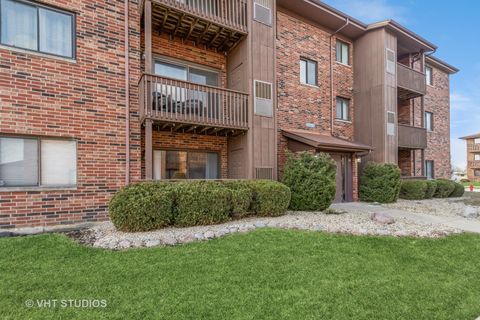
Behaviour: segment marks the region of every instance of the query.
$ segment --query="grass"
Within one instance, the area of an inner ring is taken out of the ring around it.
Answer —
[[[168,248],[157,248],[122,251],[110,251],[79,246],[63,235],[48,235],[0,239],[0,319],[474,319],[480,315],[480,235],[461,235],[438,239],[426,239],[379,237],[358,237],[309,232],[263,229],[247,234],[238,234],[221,239]],[[28,299],[107,299],[107,308],[27,308],[24,303]]]

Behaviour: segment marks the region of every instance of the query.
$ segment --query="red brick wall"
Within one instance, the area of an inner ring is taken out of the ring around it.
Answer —
[[[425,151],[425,160],[434,160],[435,178],[451,178],[450,132],[450,96],[449,75],[445,72],[437,68],[433,68],[433,86],[427,86],[427,93],[424,98],[424,110],[433,113],[434,121],[434,128],[433,132],[427,132],[427,148]],[[417,98],[413,101],[415,108],[415,126],[422,127],[421,98]],[[421,175],[421,152],[416,150],[416,162],[415,167],[417,175]]]
[[[106,205],[113,192],[123,185],[125,180],[125,126],[124,11],[123,2],[46,0],[45,3],[76,12],[77,58],[73,61],[0,48],[0,85],[0,133],[40,136],[75,138],[78,142],[77,159],[78,182],[76,190],[5,192],[0,190],[0,228],[63,224],[84,221],[102,220],[107,218]],[[131,1],[132,26],[138,25],[138,11],[136,1]],[[135,37],[139,30],[132,29],[132,44],[138,43]],[[132,48],[133,59],[140,57],[138,50]],[[136,96],[134,92],[131,103],[135,103]]]
[[[335,62],[335,51],[336,37],[330,38],[332,31],[300,18],[286,11],[278,11],[277,16],[277,77],[278,81],[277,118],[278,129],[297,129],[310,130],[327,135],[331,135],[331,115],[335,116],[335,103],[337,95],[350,100],[350,122],[334,120],[333,125],[333,135],[344,139],[353,140],[353,111],[354,105],[352,87],[353,89],[353,67]],[[300,58],[306,58],[317,62],[318,74],[317,73],[318,86],[305,85],[300,83]],[[286,161],[287,139],[279,132],[278,137],[278,168],[280,178]],[[350,44],[350,63],[353,64],[353,42],[349,39],[340,36],[340,40]],[[331,83],[330,58],[333,62],[333,98],[330,91]],[[307,128],[306,123],[315,124],[315,128]]]

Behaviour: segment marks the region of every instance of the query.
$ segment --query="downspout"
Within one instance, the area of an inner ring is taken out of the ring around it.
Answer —
[[[125,183],[127,186],[130,182],[130,144],[129,140],[130,136],[130,120],[129,107],[130,109],[129,98],[130,93],[129,86],[129,0],[124,0],[125,2],[124,6],[125,24],[125,62],[125,151],[126,155],[125,172]]]
[[[331,136],[333,136],[334,128],[333,130],[334,118],[334,111],[335,105],[333,97],[333,87],[334,83],[333,78],[333,50],[332,43],[333,37],[337,34],[349,24],[350,22],[349,18],[347,16],[346,21],[346,23],[330,35],[330,52],[329,50],[330,58],[330,99],[331,115],[330,119],[331,131]]]

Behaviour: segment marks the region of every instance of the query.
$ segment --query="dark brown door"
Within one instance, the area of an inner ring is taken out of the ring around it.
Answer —
[[[336,203],[352,201],[352,182],[351,159],[350,155],[346,154],[330,154],[336,163],[337,168],[336,177],[336,193],[334,201]]]

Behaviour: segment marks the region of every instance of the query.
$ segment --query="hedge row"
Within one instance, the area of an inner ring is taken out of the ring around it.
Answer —
[[[175,182],[147,182],[130,185],[121,189],[111,200],[109,206],[109,214],[113,223],[118,230],[131,232],[155,230],[169,226],[179,226],[183,227],[221,223],[231,219],[250,215],[265,216],[279,216],[285,213],[290,202],[291,194],[288,187],[278,182],[267,180],[255,180],[253,181],[197,181]]]
[[[461,184],[450,180],[442,179],[436,180],[406,180],[401,182],[400,197],[401,199],[415,200],[430,199],[434,197],[436,198],[459,197],[463,196],[464,192],[464,186]]]

